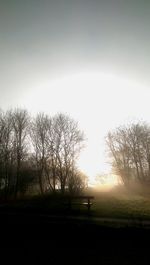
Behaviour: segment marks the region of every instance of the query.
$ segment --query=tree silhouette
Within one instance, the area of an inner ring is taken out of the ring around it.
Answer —
[[[115,171],[121,178],[124,184],[128,187],[131,181],[137,181],[142,184],[150,182],[150,128],[148,124],[144,123],[139,123],[135,124],[132,124],[128,126],[123,126],[118,128],[113,132],[109,132],[106,139],[107,144],[112,160],[112,164]]]
[[[80,174],[76,166],[76,162],[79,154],[83,146],[84,138],[84,134],[78,129],[78,123],[66,114],[58,113],[52,117],[44,113],[38,113],[35,118],[31,117],[26,109],[21,109],[17,108],[3,112],[1,109],[0,116],[0,192],[6,197],[12,195],[16,198],[20,195],[25,193],[28,189],[28,186],[34,183],[38,183],[42,195],[47,190],[54,192],[59,188],[63,194],[67,190],[69,190],[76,193],[83,189],[84,185],[84,179],[83,174]]]

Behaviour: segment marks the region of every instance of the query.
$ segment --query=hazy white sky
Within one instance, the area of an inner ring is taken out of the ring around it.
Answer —
[[[68,114],[79,122],[80,129],[84,131],[87,139],[86,143],[86,147],[82,152],[79,161],[80,168],[92,177],[101,172],[106,172],[110,170],[110,168],[107,162],[108,161],[104,139],[109,130],[111,130],[122,124],[139,120],[150,120],[150,107],[149,103],[150,95],[150,91],[147,87],[137,83],[132,80],[126,80],[117,76],[108,73],[96,72],[78,72],[75,74],[65,75],[57,79],[42,80],[28,90],[24,89],[24,93],[18,93],[18,95],[14,102],[8,100],[6,107],[17,106],[26,107],[33,115],[41,110],[52,115],[58,112],[63,112]]]
[[[18,106],[27,108],[33,114],[39,111],[44,111],[52,115],[61,111],[67,113],[79,122],[80,129],[84,131],[87,138],[87,146],[81,155],[79,162],[80,168],[92,176],[104,170],[108,170],[107,159],[105,152],[104,138],[108,131],[123,123],[133,120],[141,119],[150,121],[150,106],[149,102],[150,96],[150,77],[149,73],[150,65],[150,37],[149,33],[150,19],[150,0],[95,0],[91,1],[87,0],[18,0],[0,0],[0,107],[4,109]]]

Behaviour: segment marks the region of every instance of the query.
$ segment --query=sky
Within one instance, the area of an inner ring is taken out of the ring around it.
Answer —
[[[58,112],[66,113],[79,122],[80,129],[84,131],[87,139],[85,148],[81,154],[79,161],[79,167],[91,177],[102,172],[106,172],[110,170],[104,138],[109,131],[122,124],[132,121],[142,120],[150,122],[150,77],[149,73],[150,65],[150,0],[140,0],[73,0],[0,0],[0,107],[5,110],[11,107],[26,107],[33,115],[40,111],[44,111],[52,115]]]

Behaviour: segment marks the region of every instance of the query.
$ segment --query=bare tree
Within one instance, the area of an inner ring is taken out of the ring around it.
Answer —
[[[60,185],[62,193],[64,193],[66,185],[70,170],[72,170],[75,165],[75,162],[81,148],[81,144],[83,140],[83,134],[79,131],[77,123],[68,116],[63,114],[58,114],[52,118],[47,115],[40,113],[32,123],[32,131],[31,136],[35,152],[36,161],[37,167],[39,174],[39,181],[41,193],[43,193],[46,187],[49,187],[55,193],[56,185]]]
[[[0,111],[0,191],[5,191],[6,198],[9,190],[17,199],[17,195],[22,192],[25,193],[28,184],[32,183],[33,178],[35,181],[37,174],[41,193],[43,193],[48,188],[55,192],[56,188],[60,187],[63,194],[68,185],[70,179],[76,176],[75,175],[76,161],[83,145],[84,135],[78,128],[78,124],[67,115],[61,113],[51,117],[43,113],[39,113],[32,121],[26,109],[16,109],[5,112]],[[30,177],[26,176],[30,174]]]
[[[124,184],[128,186],[130,181],[134,180],[139,181],[141,184],[150,181],[150,126],[145,123],[138,123],[136,124],[132,124],[129,126],[120,127],[116,129],[116,131],[107,135],[107,139],[106,141],[110,151],[112,158],[113,164],[118,174],[121,178]]]
[[[57,138],[55,118],[49,118],[48,125],[48,133],[47,142],[49,157],[47,162],[47,166],[46,171],[48,179],[50,189],[55,193],[56,187],[58,184],[58,159],[57,154],[59,143],[58,145]]]
[[[17,197],[18,192],[21,179],[21,164],[27,152],[27,136],[28,132],[29,116],[27,110],[18,108],[14,110],[12,116],[12,120],[14,135],[14,146],[16,161],[16,176],[15,193],[15,197]]]
[[[78,129],[78,124],[72,119],[67,115],[63,114],[57,114],[55,117],[55,123],[54,123],[56,139],[55,146],[55,153],[57,160],[57,166],[59,174],[58,176],[60,183],[62,193],[64,193],[67,181],[69,177],[69,172],[72,171],[75,166],[76,160],[82,147],[83,147],[82,142],[83,144],[84,137],[83,133]]]
[[[144,163],[144,167],[147,168],[147,176],[145,177],[150,178],[150,128],[148,124],[144,124],[143,126],[143,130],[142,134],[143,133],[142,137],[141,142],[143,146],[143,158],[145,159],[147,163]]]
[[[42,194],[44,193],[44,179],[47,174],[48,174],[47,169],[48,171],[47,162],[49,157],[49,153],[48,138],[49,124],[50,120],[49,120],[48,116],[43,113],[39,113],[33,121],[32,123],[31,130],[31,137],[35,153],[35,157],[37,169],[39,180],[40,189]]]
[[[128,185],[129,183],[129,179],[130,165],[129,167],[130,161],[130,151],[128,147],[127,140],[126,129],[120,128],[118,128],[116,132],[113,133],[113,134],[109,132],[107,138],[106,143],[107,141],[107,145],[109,148],[110,154],[112,158],[112,160],[113,168],[118,175],[120,175],[121,179],[125,185]]]
[[[1,179],[3,183],[3,190],[5,190],[5,197],[6,199],[10,188],[12,184],[12,179],[14,179],[13,172],[14,157],[13,140],[13,136],[12,117],[12,112],[10,109],[9,111],[3,112],[1,110],[0,117],[0,168],[1,174],[0,172]]]
[[[69,177],[67,182],[68,186],[69,193],[72,195],[74,194],[78,194],[82,193],[85,188],[87,188],[88,184],[87,185],[88,181],[88,177],[85,174],[78,170],[79,169],[74,168],[74,170],[70,172]]]

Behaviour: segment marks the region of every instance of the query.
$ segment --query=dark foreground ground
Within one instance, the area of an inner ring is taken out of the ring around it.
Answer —
[[[84,220],[84,218],[80,220],[76,218],[67,218],[64,216],[47,216],[35,214],[12,213],[6,212],[4,213],[0,213],[0,223],[1,227],[0,242],[0,264],[24,264],[28,265],[32,264],[92,264],[142,264],[150,264],[150,230],[142,228],[128,227],[115,228],[94,224],[89,217]]]

